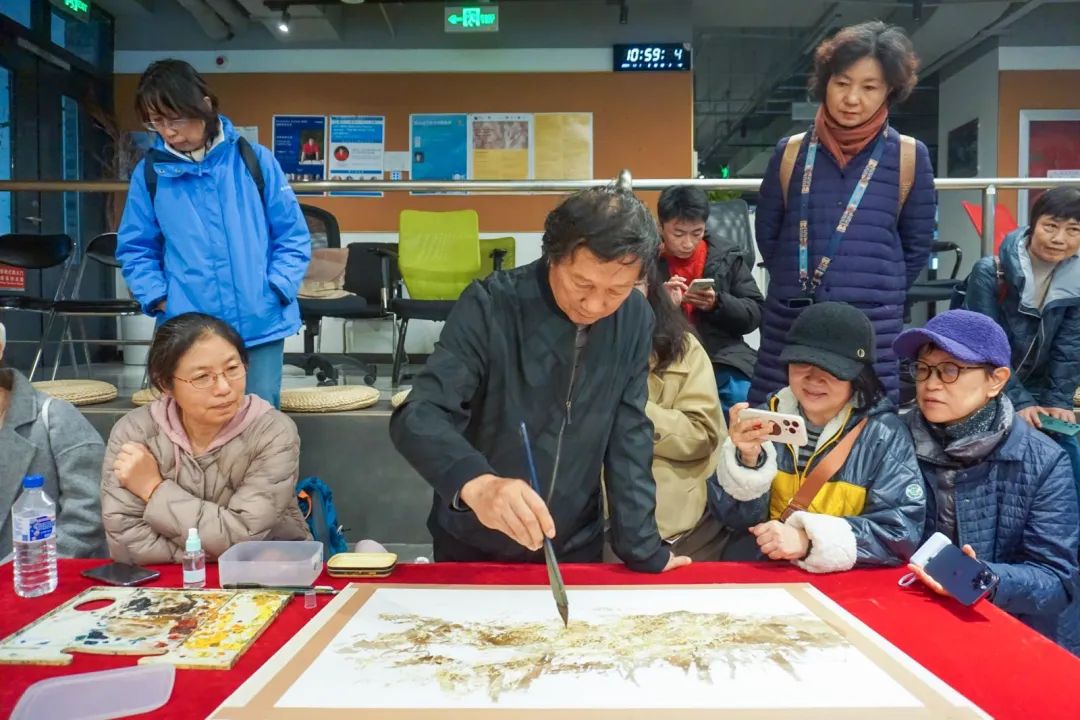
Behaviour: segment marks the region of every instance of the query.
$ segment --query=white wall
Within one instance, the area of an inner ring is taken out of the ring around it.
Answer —
[[[979,119],[978,147],[978,177],[992,177],[997,175],[998,96],[998,50],[990,51],[942,79],[939,91],[939,146],[938,171],[940,176],[948,178],[947,141],[949,132],[973,119]],[[966,191],[944,191],[939,194],[939,239],[959,243],[965,256],[960,277],[965,275],[980,255],[980,239],[960,203],[964,199],[981,206],[981,194],[978,190]],[[951,270],[951,255],[942,260],[942,272]]]

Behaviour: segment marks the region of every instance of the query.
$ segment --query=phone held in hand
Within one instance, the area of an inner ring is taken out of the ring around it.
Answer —
[[[770,428],[768,439],[772,441],[801,447],[807,444],[808,440],[805,422],[802,417],[796,414],[779,413],[752,408],[747,408],[739,414],[740,421],[754,419],[763,421]]]
[[[715,285],[715,278],[699,278],[691,281],[688,287],[688,292],[699,293],[707,291],[705,290],[713,289]]]
[[[1040,413],[1038,417],[1043,429],[1049,431],[1071,437],[1074,437],[1080,434],[1080,424],[1068,422],[1045,414]]]
[[[954,599],[967,606],[973,605],[993,591],[1000,579],[984,562],[971,558],[955,545],[950,543],[938,551],[925,565],[925,572],[940,584]]]
[[[160,572],[129,564],[115,562],[86,570],[81,573],[84,577],[110,585],[119,586],[134,586],[160,577]]]

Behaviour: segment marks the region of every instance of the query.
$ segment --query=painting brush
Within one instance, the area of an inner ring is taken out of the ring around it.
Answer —
[[[330,586],[321,585],[311,586],[278,586],[264,585],[256,583],[239,583],[222,585],[222,589],[229,590],[241,590],[256,589],[271,592],[277,592],[290,593],[296,595],[303,595],[308,592],[313,592],[317,594],[337,595],[338,590]]]
[[[545,537],[543,542],[545,559],[550,586],[560,615],[564,623],[564,627],[568,627],[568,599],[562,575],[556,560],[552,543],[550,539]],[[526,425],[523,420],[520,429],[530,483],[534,491],[539,495],[541,492]]]

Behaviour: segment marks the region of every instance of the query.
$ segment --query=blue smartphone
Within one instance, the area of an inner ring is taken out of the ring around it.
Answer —
[[[949,543],[938,551],[926,564],[924,568],[927,574],[942,585],[949,594],[962,604],[970,606],[987,596],[997,585],[1000,579],[986,564],[963,553],[956,545]]]

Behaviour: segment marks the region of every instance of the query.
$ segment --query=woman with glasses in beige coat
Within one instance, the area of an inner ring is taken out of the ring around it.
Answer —
[[[303,540],[311,537],[295,499],[300,441],[293,421],[257,396],[245,394],[246,356],[243,341],[230,325],[208,315],[188,313],[170,319],[158,329],[148,359],[150,381],[163,397],[124,416],[112,430],[106,451],[102,483],[102,513],[110,555],[117,561],[141,564],[180,562],[189,528],[196,528],[208,557],[215,558],[236,543],[249,540]]]

